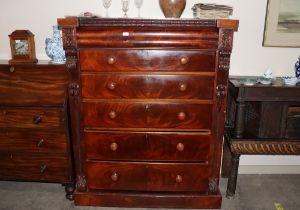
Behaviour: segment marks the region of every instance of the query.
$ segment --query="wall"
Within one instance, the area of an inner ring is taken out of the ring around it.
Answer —
[[[230,75],[261,75],[267,67],[272,67],[274,74],[278,76],[287,75],[294,75],[293,65],[300,54],[300,48],[266,48],[262,46],[266,5],[267,0],[254,0],[250,1],[230,0],[217,0],[213,1],[203,0],[187,0],[187,5],[182,17],[191,19],[192,15],[191,7],[196,3],[201,2],[216,2],[220,4],[226,4],[234,6],[234,13],[232,17],[240,20],[240,27],[238,33],[235,34],[234,47],[232,57]],[[56,18],[68,15],[77,15],[85,11],[89,11],[98,14],[106,15],[101,0],[53,0],[49,1],[33,0],[19,1],[21,0],[1,0],[0,7],[0,59],[6,59],[10,58],[10,52],[8,34],[17,29],[28,29],[35,34],[36,49],[38,59],[47,59],[44,50],[44,41],[46,37],[51,37],[52,33],[52,25],[56,24]],[[251,156],[243,156],[241,160],[241,165],[300,165],[300,157]],[[164,18],[158,4],[158,0],[144,0],[144,4],[141,10],[142,17],[159,18]],[[120,0],[114,0],[108,14],[112,17],[121,17],[122,13]],[[133,4],[133,0],[130,1],[129,17],[137,17],[137,10]],[[289,167],[286,171],[281,168],[272,167],[272,172],[295,172],[295,167]],[[265,172],[258,167],[256,172]],[[300,172],[299,167],[296,167],[296,172]]]

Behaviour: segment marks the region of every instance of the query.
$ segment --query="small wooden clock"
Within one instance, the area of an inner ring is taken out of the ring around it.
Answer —
[[[10,41],[11,52],[12,58],[9,62],[11,64],[28,64],[37,63],[38,61],[36,58],[35,49],[34,34],[32,33],[28,30],[16,30],[9,35]]]

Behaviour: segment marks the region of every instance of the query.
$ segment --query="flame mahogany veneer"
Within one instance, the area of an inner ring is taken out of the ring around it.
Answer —
[[[76,176],[75,204],[95,206],[186,208],[221,208],[221,196],[219,190],[220,163],[229,66],[234,31],[238,28],[238,20],[160,19],[116,19],[67,17],[63,19],[58,19],[58,23],[63,33],[63,42],[67,57],[67,66],[71,75],[70,92],[70,109]]]

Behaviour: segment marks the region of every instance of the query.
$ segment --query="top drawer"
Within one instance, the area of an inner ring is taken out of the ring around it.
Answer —
[[[67,88],[68,80],[68,73],[66,70],[65,65],[44,65],[38,64],[28,65],[21,65],[11,66],[7,64],[2,64],[0,67],[0,101],[1,105],[19,105],[23,106],[30,105],[61,105],[65,103],[66,97]]]
[[[82,71],[98,71],[103,72],[126,71],[173,71],[214,72],[215,70],[215,60],[216,54],[214,51],[188,50],[145,50],[107,49],[99,50],[89,49],[80,50],[80,65]]]

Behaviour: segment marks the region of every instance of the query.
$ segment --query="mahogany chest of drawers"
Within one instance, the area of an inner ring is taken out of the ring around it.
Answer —
[[[221,196],[218,188],[220,169],[220,161],[229,64],[234,31],[238,28],[238,20],[198,20],[110,19],[69,17],[57,20],[63,32],[63,42],[67,57],[67,66],[72,75],[70,86],[70,101],[74,150],[76,167],[76,189],[74,198],[77,205],[119,206],[130,207],[199,208],[221,208]]]
[[[67,92],[69,76],[64,65],[35,64],[10,66],[5,62],[1,62],[0,67],[0,180],[38,181],[45,182],[54,182],[61,183],[66,186],[67,198],[72,199],[73,188],[73,175],[70,151],[67,105]]]

